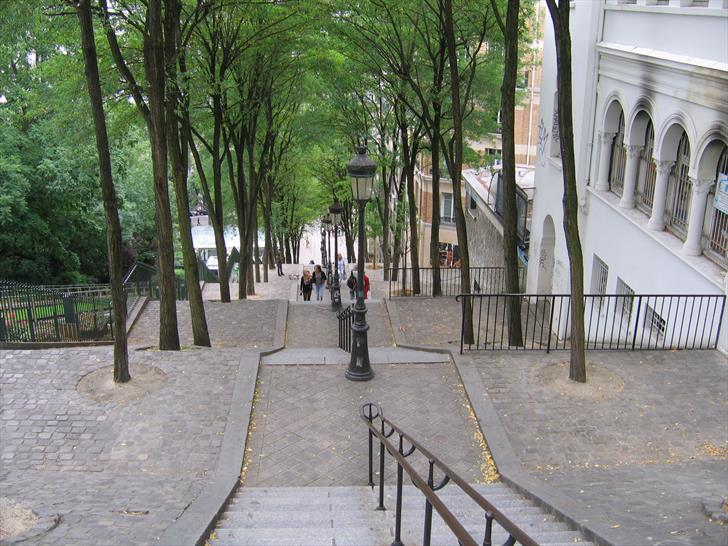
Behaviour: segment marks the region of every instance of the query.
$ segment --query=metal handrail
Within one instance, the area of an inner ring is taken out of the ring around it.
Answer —
[[[456,485],[484,510],[486,522],[484,544],[491,544],[492,523],[494,519],[509,535],[505,545],[513,545],[516,541],[525,546],[538,546],[537,542],[473,488],[461,477],[402,429],[384,417],[380,404],[369,402],[360,406],[360,416],[368,428],[369,452],[368,470],[369,474],[369,485],[373,487],[373,436],[377,437],[380,443],[379,496],[378,510],[385,510],[384,501],[384,451],[388,451],[397,462],[397,490],[394,545],[402,546],[401,537],[402,471],[406,471],[415,486],[422,492],[426,499],[423,546],[430,546],[432,509],[435,509],[456,537],[462,546],[477,546],[477,543],[458,520],[435,493],[451,481]],[[417,450],[428,459],[429,470],[426,482],[405,459]],[[444,478],[435,486],[433,478],[434,466],[444,473]],[[387,439],[396,432],[399,438],[399,444],[397,448]],[[404,451],[404,440],[410,444],[410,448]],[[375,426],[374,421],[378,421],[379,427]]]
[[[389,298],[400,296],[417,296],[428,297],[433,295],[436,283],[432,267],[391,267],[387,269]],[[469,271],[470,275],[471,289],[476,293],[502,293],[505,289],[505,268],[492,266],[470,266]],[[439,274],[439,296],[455,296],[462,291],[461,278],[462,271],[460,267],[442,266],[438,268]],[[519,281],[519,287],[525,287],[526,268],[519,267],[518,273]],[[415,290],[413,278],[415,268],[418,272],[419,285],[417,290]]]

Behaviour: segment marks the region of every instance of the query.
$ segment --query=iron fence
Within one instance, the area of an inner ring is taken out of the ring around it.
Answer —
[[[49,342],[70,341],[113,340],[111,301],[108,291],[94,290],[86,293],[76,290],[65,292],[44,287],[0,280],[0,342]]]
[[[385,454],[388,452],[397,465],[395,512],[394,544],[402,545],[401,535],[403,478],[405,471],[414,485],[425,497],[423,520],[423,545],[430,546],[431,538],[433,509],[437,512],[461,546],[478,546],[477,542],[456,516],[435,493],[451,483],[453,487],[457,487],[479,507],[483,510],[484,527],[482,545],[492,545],[493,524],[497,523],[507,532],[508,538],[504,545],[512,546],[517,543],[526,546],[537,546],[537,542],[495,506],[480,494],[464,479],[457,474],[412,437],[384,416],[380,405],[372,402],[361,405],[360,416],[368,428],[368,485],[375,488],[373,465],[374,437],[379,443],[379,493],[377,510],[386,510],[384,502]],[[427,478],[421,475],[407,458],[416,453],[422,455],[427,461]],[[444,477],[435,482],[435,470]],[[390,440],[396,433],[397,441]]]
[[[418,296],[427,297],[432,296],[435,283],[432,268],[419,268],[419,290],[415,290],[413,279],[414,268],[409,267],[388,268],[389,282],[389,298],[396,297]],[[472,288],[466,291],[475,293],[494,294],[505,292],[505,269],[501,267],[470,267],[470,280]],[[460,268],[452,268],[440,267],[440,295],[452,297],[462,293],[462,272]],[[526,272],[525,268],[519,268],[519,287],[522,291],[525,287]]]
[[[584,317],[586,348],[594,350],[662,350],[685,349],[716,349],[719,340],[726,299],[726,295],[657,295],[584,295]],[[572,304],[570,295],[505,294],[459,294],[456,299],[462,302],[461,353],[465,350],[550,350],[571,349],[570,336]],[[465,339],[463,327],[465,304],[468,299],[472,303],[474,338],[470,344]],[[510,313],[517,308],[521,318],[521,336],[511,335],[509,328]]]
[[[339,331],[338,334],[339,348],[351,353],[352,339],[352,333],[351,328],[353,317],[353,305],[351,305],[337,313]]]

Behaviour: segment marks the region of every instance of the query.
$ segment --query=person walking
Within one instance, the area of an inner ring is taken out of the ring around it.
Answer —
[[[303,297],[304,301],[310,301],[313,288],[313,278],[309,269],[304,269],[300,284],[300,293]]]
[[[345,278],[346,268],[346,263],[341,254],[337,254],[337,266],[339,275],[339,279],[341,279]]]
[[[349,288],[350,298],[354,302],[356,296],[356,292],[357,280],[354,274],[354,271],[352,270],[349,277],[346,282],[347,287]]]
[[[326,286],[326,282],[327,278],[320,265],[316,265],[314,269],[313,278],[315,288],[316,292],[316,301],[324,301],[324,291]]]
[[[282,253],[279,250],[276,255],[276,259],[277,271],[278,276],[282,276],[284,275],[282,267],[283,259]]]
[[[370,290],[370,282],[368,277],[365,272],[364,275],[363,282],[363,286],[364,300],[368,299],[368,294]]]

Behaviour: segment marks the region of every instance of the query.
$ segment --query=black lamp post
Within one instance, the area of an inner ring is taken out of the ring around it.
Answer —
[[[350,178],[353,198],[357,201],[359,214],[358,237],[358,257],[356,301],[354,308],[354,319],[352,325],[352,349],[350,362],[345,375],[348,379],[356,381],[365,381],[373,378],[374,373],[371,367],[368,349],[367,332],[369,328],[366,322],[366,306],[364,302],[364,278],[365,244],[364,220],[366,203],[371,198],[376,165],[367,155],[366,147],[359,145],[357,154],[347,165],[347,171]]]
[[[327,215],[324,215],[321,220],[321,244],[322,264],[325,269],[327,262],[328,255],[326,247],[326,243],[327,225],[328,219]]]
[[[333,282],[331,295],[332,299],[332,308],[335,310],[341,308],[340,280],[338,262],[338,226],[340,222],[343,208],[337,198],[329,208],[329,215],[333,224],[334,230],[334,248],[333,259],[334,265]]]
[[[322,224],[324,231],[324,241],[322,244],[326,243],[326,257],[322,263],[322,267],[327,270],[327,276],[330,276],[331,270],[330,272],[331,253],[330,238],[331,224],[332,222],[329,214],[328,213],[323,216]]]

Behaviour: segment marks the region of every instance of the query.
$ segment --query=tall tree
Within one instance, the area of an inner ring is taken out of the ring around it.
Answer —
[[[183,96],[179,84],[178,72],[184,78],[186,74],[186,65],[183,38],[180,27],[182,5],[179,0],[165,0],[164,29],[165,68],[167,81],[167,94],[165,104],[165,119],[169,158],[177,205],[180,238],[190,311],[194,344],[200,346],[211,346],[205,311],[200,284],[196,256],[191,235],[190,208],[187,185],[188,171],[188,152],[187,141],[180,129],[178,112],[189,112],[189,93]],[[198,17],[202,16],[204,12],[193,11],[188,21],[188,28],[193,27]]]
[[[149,134],[154,184],[158,274],[160,291],[160,315],[159,350],[179,350],[180,346],[177,325],[173,243],[171,213],[167,181],[167,146],[165,126],[165,83],[162,14],[161,0],[148,0],[143,27],[143,59],[147,85],[145,91],[139,86],[122,53],[106,0],[99,0],[107,38],[115,64],[122,78],[126,83],[137,107],[146,123]]]
[[[578,200],[574,146],[572,102],[571,40],[569,23],[570,9],[570,0],[546,0],[553,24],[556,48],[558,104],[558,117],[560,137],[559,141],[560,147],[564,188],[563,201],[563,221],[570,266],[571,306],[571,328],[570,379],[579,382],[586,382],[586,358],[585,345],[584,312],[583,258],[578,226]]]
[[[520,294],[519,277],[519,262],[517,252],[518,239],[517,234],[516,174],[515,141],[515,108],[518,61],[519,18],[520,0],[508,0],[505,23],[500,13],[496,0],[491,0],[491,6],[504,39],[505,60],[501,90],[502,150],[502,165],[501,178],[503,202],[503,246],[505,273],[505,284],[506,294]],[[513,346],[523,346],[520,297],[512,297],[507,300],[507,312],[509,344]]]
[[[116,195],[112,174],[111,161],[98,66],[90,4],[90,0],[79,0],[76,10],[79,21],[86,79],[95,130],[98,154],[101,185],[107,224],[107,238],[108,260],[111,285],[113,317],[114,351],[114,381],[121,383],[130,381],[126,328],[126,308],[122,272],[122,245],[121,228],[119,220]]]

